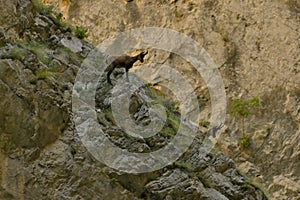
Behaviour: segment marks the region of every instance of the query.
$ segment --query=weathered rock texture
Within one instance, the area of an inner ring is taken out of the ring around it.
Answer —
[[[8,19],[0,24],[5,31],[1,30],[0,65],[1,119],[0,132],[0,199],[7,199],[174,199],[266,199],[265,195],[255,186],[249,183],[236,169],[232,160],[217,152],[204,155],[197,151],[202,139],[195,140],[191,149],[176,163],[156,172],[138,175],[122,174],[112,171],[94,159],[84,147],[75,133],[71,109],[71,93],[76,75],[82,61],[93,46],[74,37],[69,28],[62,27],[47,9],[34,7],[30,1],[22,0],[5,4],[14,12],[2,13]],[[122,130],[118,130],[119,135],[107,130],[114,128],[114,121],[110,116],[104,101],[110,95],[109,91],[110,87],[104,78],[100,80],[99,87],[96,98],[97,106],[100,110],[98,118],[101,125],[107,129],[106,133],[122,147],[132,147],[132,151],[144,151],[139,145],[144,141],[129,141],[133,138],[124,137]],[[167,124],[166,131],[147,142],[150,148],[158,148],[169,137],[175,133],[175,127]],[[145,121],[147,117],[141,109],[145,102],[138,99],[132,99],[131,113],[137,118],[141,117]],[[163,142],[159,144],[156,140]]]
[[[138,175],[121,174],[105,167],[91,156],[82,145],[74,130],[71,109],[71,92],[75,77],[81,62],[93,46],[74,37],[69,28],[62,27],[54,20],[46,16],[47,10],[36,11],[29,0],[1,1],[2,9],[0,20],[1,31],[0,36],[0,89],[1,95],[0,102],[0,199],[267,199],[261,191],[237,171],[232,160],[217,152],[202,156],[197,150],[201,142],[201,137],[194,141],[191,149],[174,164],[156,172]],[[155,26],[171,28],[186,34],[200,43],[210,54],[217,64],[223,76],[228,98],[260,96],[261,105],[246,122],[247,132],[253,139],[251,148],[242,152],[237,145],[237,137],[241,135],[238,121],[228,115],[227,132],[219,143],[219,148],[237,162],[240,169],[251,176],[255,176],[269,188],[274,199],[299,199],[300,149],[299,151],[300,99],[299,82],[300,78],[299,65],[300,46],[299,42],[300,6],[296,0],[278,1],[249,1],[242,3],[238,1],[148,1],[141,0],[120,1],[92,0],[94,1],[73,1],[66,13],[64,5],[63,14],[72,21],[89,28],[89,39],[95,44],[122,31],[132,28],[147,26]],[[167,132],[161,134],[144,144],[145,141],[133,141],[120,130],[115,130],[112,116],[109,112],[98,114],[99,122],[106,127],[108,136],[115,140],[115,144],[139,152],[157,148],[164,144],[171,135]],[[199,79],[189,69],[189,65],[165,52],[158,53],[158,62],[171,63],[193,80]],[[109,97],[108,86],[103,90],[98,90],[98,107],[103,110],[101,98]],[[139,117],[142,103],[138,101],[132,107],[132,111]],[[206,91],[199,101],[206,102],[209,97]],[[203,85],[202,81],[196,81],[195,88]],[[148,62],[154,59],[150,56]],[[107,84],[103,79],[102,85]]]
[[[246,133],[251,136],[252,142],[250,149],[242,152],[237,145],[237,141],[241,134],[239,119],[234,119],[228,113],[227,128],[227,133],[220,139],[219,148],[237,162],[240,169],[249,175],[254,176],[268,187],[274,199],[299,199],[300,171],[300,151],[299,147],[300,133],[299,99],[300,77],[300,4],[298,0],[268,1],[251,0],[247,1],[230,0],[216,1],[205,0],[201,1],[191,0],[165,0],[147,1],[143,0],[125,1],[109,1],[103,0],[81,1],[73,0],[69,10],[68,20],[89,28],[89,40],[96,44],[123,31],[133,28],[153,26],[170,28],[182,32],[199,42],[209,53],[218,66],[225,83],[229,105],[231,100],[235,98],[250,98],[257,95],[261,102],[260,108],[252,110],[252,115],[246,119]],[[201,83],[187,65],[165,53],[161,60],[156,61],[174,66],[181,69],[192,81],[197,89]],[[203,99],[207,99],[207,93]]]

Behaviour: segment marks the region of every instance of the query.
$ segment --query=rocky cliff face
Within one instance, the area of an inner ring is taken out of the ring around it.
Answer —
[[[186,34],[200,43],[210,54],[217,64],[223,77],[229,103],[232,98],[259,96],[262,105],[246,121],[246,132],[252,137],[252,143],[249,149],[242,151],[237,144],[237,138],[241,133],[238,121],[228,114],[227,128],[218,145],[219,149],[236,161],[239,169],[237,170],[233,161],[215,150],[206,155],[199,151],[206,130],[201,131],[189,150],[175,163],[155,172],[133,175],[117,172],[101,164],[84,147],[74,129],[71,108],[71,98],[74,81],[81,64],[93,47],[90,43],[80,40],[74,36],[70,28],[63,26],[56,16],[44,7],[34,7],[31,1],[23,0],[8,1],[0,0],[6,9],[1,13],[0,70],[1,113],[0,136],[0,182],[0,199],[267,199],[253,180],[241,175],[241,171],[265,184],[271,192],[274,199],[299,199],[299,125],[300,121],[299,88],[299,27],[299,3],[295,1],[276,2],[268,1],[254,1],[243,3],[236,1],[151,1],[74,1],[53,1],[67,18],[77,24],[89,28],[89,39],[95,44],[121,31],[144,26],[155,26],[171,28]],[[130,138],[116,125],[106,100],[111,98],[110,87],[102,77],[96,95],[97,119],[109,138],[117,145],[133,152],[145,152],[160,148],[165,145],[177,129],[176,122],[178,116],[174,114],[160,134],[146,141]],[[147,62],[171,63],[194,81],[195,87],[203,86],[203,82],[190,70],[189,65],[169,53],[151,50]],[[132,115],[147,121],[147,117],[141,108],[147,109],[148,103],[134,98],[131,102]],[[195,92],[201,96],[199,101],[205,106],[204,112],[209,115],[209,96],[206,89],[200,89]],[[150,89],[146,87],[141,89],[142,94],[149,94]],[[117,75],[114,80],[123,78]],[[155,93],[151,97],[160,96]]]
[[[16,1],[6,5],[15,12],[7,13],[7,18],[12,20],[3,21],[1,25],[5,31],[1,31],[0,69],[1,115],[2,122],[0,128],[1,133],[0,194],[0,199],[266,199],[264,193],[251,183],[237,171],[232,160],[215,151],[207,155],[198,151],[202,141],[200,131],[198,139],[194,141],[190,150],[174,164],[157,171],[136,175],[132,175],[115,171],[106,167],[92,157],[83,145],[75,132],[71,109],[71,94],[75,78],[82,61],[93,47],[90,43],[82,41],[75,37],[69,28],[62,26],[55,16],[44,7],[40,7],[28,1]],[[142,152],[146,150],[159,148],[169,138],[176,132],[177,125],[179,118],[170,111],[167,125],[156,138],[150,138],[147,142],[126,136],[122,129],[116,127],[114,120],[111,116],[110,109],[105,100],[111,98],[110,87],[104,78],[100,78],[96,96],[99,123],[113,142],[131,151]],[[131,102],[131,111],[134,116],[140,116],[143,121],[147,121],[147,117],[140,107],[147,107],[146,102],[134,98]],[[140,90],[141,94],[151,93],[150,89],[146,87]]]
[[[241,135],[241,126],[238,120],[228,114],[227,125],[228,129],[219,141],[219,148],[238,163],[238,167],[247,174],[255,177],[267,186],[275,199],[299,199],[299,171],[300,167],[299,157],[300,153],[299,146],[299,87],[300,83],[299,62],[300,48],[299,42],[300,6],[299,1],[292,0],[278,1],[260,1],[256,0],[243,2],[239,1],[153,1],[149,2],[141,0],[127,1],[114,1],[96,0],[87,2],[74,0],[70,3],[67,18],[74,23],[82,25],[89,29],[89,39],[95,44],[101,43],[104,39],[133,28],[153,26],[170,28],[182,32],[199,42],[209,53],[218,66],[225,84],[229,106],[232,99],[237,98],[243,98],[247,99],[257,95],[260,99],[261,103],[259,108],[252,111],[252,115],[246,119],[245,125],[247,134],[251,137],[251,145],[249,149],[242,152],[238,145],[238,139]],[[180,60],[170,56],[166,53],[159,61],[166,64],[170,64],[182,70],[192,81],[196,87],[202,84],[187,64],[182,64]],[[204,99],[210,98],[206,93]],[[49,1],[56,3],[60,1]]]

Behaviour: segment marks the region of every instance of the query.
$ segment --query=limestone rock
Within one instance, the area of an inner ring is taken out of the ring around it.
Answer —
[[[0,15],[0,110],[0,199],[181,199],[263,199],[267,198],[259,188],[237,170],[234,161],[251,176],[257,176],[270,190],[274,199],[299,199],[299,193],[299,88],[299,3],[294,0],[289,0],[282,2],[260,1],[256,0],[251,3],[242,3],[238,1],[129,1],[65,1],[66,5],[57,5],[72,22],[90,28],[89,39],[95,44],[119,32],[139,27],[154,26],[170,28],[181,32],[196,40],[210,53],[223,77],[228,98],[259,96],[262,106],[246,122],[246,134],[253,134],[253,143],[249,150],[241,153],[236,143],[240,128],[237,120],[228,115],[227,134],[223,135],[218,145],[231,159],[215,151],[207,155],[199,150],[206,133],[200,131],[191,148],[174,163],[154,172],[136,175],[124,174],[108,168],[96,160],[82,144],[74,128],[73,114],[71,110],[71,94],[76,75],[81,66],[82,61],[94,47],[90,43],[75,38],[70,28],[61,26],[53,14],[47,15],[48,9],[39,10],[28,0],[2,1],[3,9]],[[145,139],[129,137],[122,128],[118,127],[110,110],[111,88],[104,77],[98,77],[100,86],[96,91],[97,119],[107,137],[116,145],[131,152],[145,153],[162,148],[170,141],[176,132],[180,115],[173,103],[164,102],[169,112],[166,125],[157,135]],[[210,115],[209,94],[201,75],[195,73],[192,66],[177,55],[159,50],[151,49],[147,61],[170,65],[181,71],[194,87],[206,118]],[[149,122],[148,107],[153,101],[153,97],[149,96],[150,87],[144,87],[139,90],[131,100],[131,117],[138,123],[146,126]],[[123,71],[112,78],[117,82],[123,80]],[[159,74],[154,68],[151,74],[154,80]],[[168,91],[160,90],[163,98],[169,95]],[[130,81],[136,82],[137,77],[130,73]],[[138,76],[138,67],[134,70]]]
[[[244,170],[261,177],[263,183],[269,188],[274,183],[274,178],[281,175],[299,181],[299,107],[299,87],[300,83],[299,62],[300,51],[299,46],[299,31],[300,27],[299,8],[299,1],[294,0],[278,1],[258,1],[244,2],[236,1],[155,1],[109,2],[102,0],[95,0],[88,3],[83,1],[74,1],[69,10],[69,19],[74,23],[88,27],[93,30],[88,39],[95,44],[101,43],[105,39],[113,36],[120,32],[135,28],[152,26],[169,28],[186,34],[201,44],[209,53],[217,65],[222,75],[229,103],[233,98],[250,98],[257,95],[261,102],[260,108],[254,112],[252,117],[247,118],[245,125],[246,131],[252,138],[253,142],[250,150],[241,153],[237,143],[241,134],[239,122],[228,114],[228,133],[223,135],[219,142],[219,146],[229,156],[236,161],[238,165],[244,166],[245,161],[252,163]],[[194,86],[197,94],[204,94],[202,101],[207,116],[209,116],[209,95],[205,89],[205,83],[190,69],[188,65],[175,56],[170,57],[169,53],[157,51],[156,58],[150,56],[148,63],[165,63],[181,70]],[[283,193],[285,199],[297,198],[294,194]],[[151,76],[157,76],[157,71],[153,70]],[[281,184],[280,189],[284,190],[285,185]],[[277,192],[272,186],[271,193]],[[154,55],[156,50],[154,50],[148,55]],[[248,169],[251,165],[256,166],[252,169]],[[135,72],[138,74],[138,67]]]

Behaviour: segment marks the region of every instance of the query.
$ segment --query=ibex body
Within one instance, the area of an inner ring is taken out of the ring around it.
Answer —
[[[107,67],[106,71],[108,71],[107,76],[107,82],[111,85],[112,85],[110,77],[111,74],[115,68],[125,68],[126,75],[127,81],[129,81],[128,74],[129,69],[132,68],[134,63],[139,60],[139,61],[143,63],[144,61],[144,57],[148,52],[147,50],[146,52],[142,52],[139,54],[135,56],[123,55],[119,57],[118,57]]]

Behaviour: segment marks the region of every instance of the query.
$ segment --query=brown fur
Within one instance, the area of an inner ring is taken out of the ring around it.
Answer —
[[[144,61],[144,56],[149,52],[147,51],[145,52],[141,52],[141,53],[137,55],[132,57],[133,56],[126,55],[122,55],[114,60],[108,67],[106,70],[107,72],[108,70],[107,77],[107,82],[111,85],[112,85],[110,77],[111,74],[115,68],[125,68],[126,75],[127,81],[129,81],[128,76],[128,72],[131,67],[132,69],[133,64],[138,60],[143,63]]]

